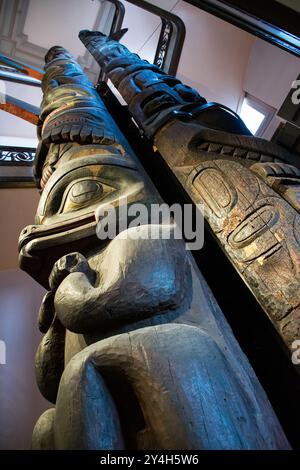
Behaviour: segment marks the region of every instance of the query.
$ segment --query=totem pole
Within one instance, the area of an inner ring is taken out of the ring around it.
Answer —
[[[183,84],[176,78],[165,74],[157,67],[142,60],[118,42],[99,33],[84,30],[80,32],[80,38],[127,103],[130,112],[141,129],[153,142],[154,147],[158,150],[186,192],[195,203],[203,203],[205,207],[205,216],[210,228],[233,265],[259,302],[279,334],[287,353],[291,358],[293,342],[300,338],[300,214],[300,159],[273,143],[253,137],[240,118],[231,110],[220,104],[208,102],[195,90]]]
[[[19,237],[20,266],[48,290],[40,308],[38,322],[44,336],[36,354],[36,372],[38,385],[43,396],[55,405],[40,417],[33,432],[33,449],[288,449],[289,445],[268,400],[247,359],[241,350],[211,292],[183,241],[174,237],[162,237],[165,231],[174,232],[173,223],[152,225],[150,221],[138,227],[119,229],[113,239],[101,240],[97,237],[97,224],[105,224],[104,218],[96,221],[94,212],[110,203],[118,212],[126,200],[129,207],[137,202],[148,207],[162,201],[125,139],[109,114],[94,88],[70,54],[63,48],[55,46],[46,55],[45,75],[42,83],[44,95],[38,125],[39,146],[36,154],[35,171],[41,195],[34,225],[25,228]],[[117,63],[120,74],[142,69],[139,61],[132,65],[130,52],[123,58],[117,58],[119,45],[99,36],[107,44],[108,69]],[[223,206],[213,203],[224,217],[227,194],[223,186]],[[195,95],[179,84],[178,93]],[[144,64],[142,74],[151,72],[151,66]],[[216,164],[214,171],[219,180],[219,171]],[[157,80],[156,68],[153,77]]]

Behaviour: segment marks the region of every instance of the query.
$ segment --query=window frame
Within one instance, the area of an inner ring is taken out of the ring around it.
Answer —
[[[260,113],[264,115],[264,117],[260,125],[254,135],[256,137],[262,137],[265,131],[266,131],[272,120],[276,114],[277,110],[273,107],[264,102],[258,98],[252,95],[247,92],[244,92],[239,104],[237,114],[241,115],[240,114],[244,103],[245,102],[251,107]],[[246,127],[248,125],[245,123]]]

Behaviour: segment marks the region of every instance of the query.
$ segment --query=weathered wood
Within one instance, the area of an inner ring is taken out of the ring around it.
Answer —
[[[215,103],[209,103],[195,90],[183,84],[176,78],[165,75],[162,71],[133,54],[124,46],[97,32],[85,31],[80,32],[80,38],[126,101],[130,112],[144,133],[153,140],[154,147],[158,150],[192,201],[204,204],[204,215],[225,253],[263,308],[282,339],[288,355],[292,357],[294,341],[300,336],[300,245],[299,229],[300,219],[300,164],[298,158],[277,145],[252,136],[240,118],[228,108]]]
[[[182,240],[155,235],[174,232],[175,226],[167,223],[151,224],[151,219],[139,227],[119,226],[113,239],[102,241],[96,237],[95,209],[111,203],[119,210],[126,196],[129,206],[137,202],[149,208],[154,203],[162,203],[161,198],[141,168],[127,143],[78,65],[63,48],[55,47],[46,56],[46,72],[43,80],[44,98],[41,109],[41,124],[38,130],[40,143],[36,158],[36,173],[42,192],[36,218],[36,225],[28,227],[22,232],[19,246],[21,267],[49,289],[39,313],[39,324],[45,335],[37,352],[36,371],[41,393],[56,404],[55,410],[48,411],[38,421],[33,434],[34,448],[75,449],[121,449],[125,448],[188,449],[288,449],[289,445],[269,402],[250,365],[237,343],[212,294]]]

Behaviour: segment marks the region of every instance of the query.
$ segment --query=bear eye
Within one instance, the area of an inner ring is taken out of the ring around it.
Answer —
[[[97,179],[86,178],[76,182],[69,185],[65,192],[62,203],[59,213],[71,212],[93,204],[97,201],[101,200],[108,194],[117,189],[103,183]]]

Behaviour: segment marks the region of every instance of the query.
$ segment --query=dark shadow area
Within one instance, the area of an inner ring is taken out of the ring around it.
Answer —
[[[104,378],[110,393],[117,408],[123,436],[125,440],[125,448],[128,450],[136,449],[138,445],[137,439],[142,435],[145,428],[145,423],[142,411],[132,386],[122,372],[111,367],[108,368],[102,367],[99,370],[101,374]]]

